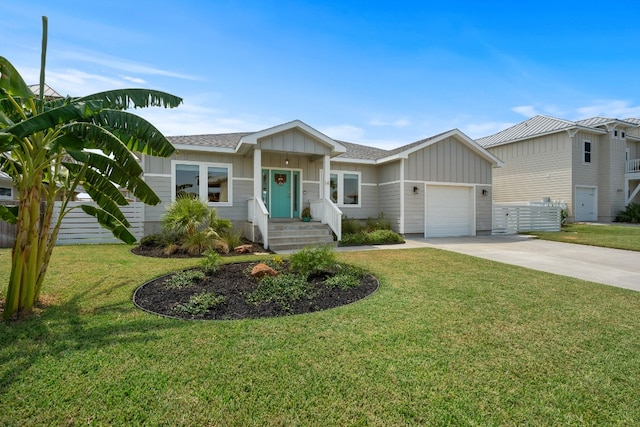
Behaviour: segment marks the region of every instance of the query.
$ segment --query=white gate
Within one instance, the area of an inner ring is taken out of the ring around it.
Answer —
[[[562,223],[562,210],[566,208],[564,204],[559,203],[523,204],[503,204],[494,203],[493,208],[493,229],[492,234],[515,234],[522,231],[560,231]]]

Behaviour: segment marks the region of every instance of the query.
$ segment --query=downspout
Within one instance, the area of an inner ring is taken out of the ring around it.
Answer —
[[[400,203],[399,234],[404,235],[405,221],[405,160],[403,157],[400,161]]]

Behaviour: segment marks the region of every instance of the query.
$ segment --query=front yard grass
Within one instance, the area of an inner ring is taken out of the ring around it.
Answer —
[[[46,310],[28,319],[0,326],[0,425],[335,425],[640,425],[640,382],[640,293],[544,273],[434,249],[397,250],[338,253],[339,259],[368,269],[382,281],[378,293],[351,305],[307,315],[240,321],[178,321],[141,312],[131,304],[132,293],[141,283],[163,273],[195,265],[198,260],[145,258],[132,255],[126,245],[58,247],[54,253],[43,298],[49,305]],[[0,250],[0,289],[8,281],[10,250]]]
[[[588,224],[568,224],[559,232],[529,232],[524,234],[534,235],[541,239],[569,243],[574,243],[587,245],[629,250],[640,251],[640,227],[632,226],[601,224],[596,225]]]

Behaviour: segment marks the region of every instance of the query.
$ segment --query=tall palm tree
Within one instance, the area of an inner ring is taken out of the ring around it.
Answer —
[[[84,189],[94,201],[96,205],[80,205],[82,211],[96,218],[101,225],[111,230],[116,237],[127,243],[133,243],[136,239],[128,229],[129,225],[119,207],[128,203],[117,187],[126,188],[145,204],[158,204],[161,200],[143,180],[143,171],[133,152],[165,157],[174,153],[174,148],[162,133],[146,120],[125,110],[132,108],[156,106],[177,107],[183,99],[167,93],[145,89],[127,89],[108,91],[82,97],[48,100],[44,98],[47,31],[47,18],[43,16],[43,33],[39,97],[34,95],[18,72],[6,58],[0,56],[0,170],[10,175],[18,192],[19,202],[17,207],[0,207],[0,218],[17,224],[17,234],[12,253],[12,263],[3,316],[6,320],[17,313],[31,311],[38,298],[63,217],[70,211],[68,203],[77,189]],[[57,199],[61,204],[60,214],[54,224],[53,219],[54,203]]]

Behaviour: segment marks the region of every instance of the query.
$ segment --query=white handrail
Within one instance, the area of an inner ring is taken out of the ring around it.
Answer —
[[[268,232],[268,212],[262,200],[258,198],[253,197],[248,199],[248,219],[252,224],[257,225],[262,237],[263,242],[262,242],[265,249],[269,249]]]
[[[626,161],[626,168],[625,172],[628,173],[633,173],[640,172],[640,159],[632,159],[634,160],[630,160]]]
[[[341,240],[341,224],[343,213],[331,200],[325,199],[310,201],[310,206],[312,218],[319,219],[324,224],[328,224],[336,236],[337,240]]]

